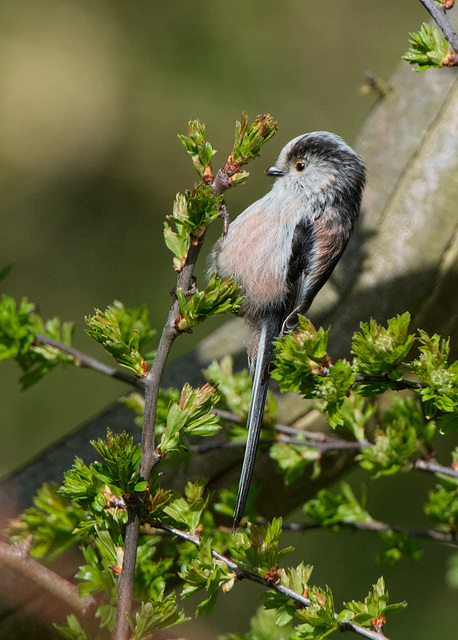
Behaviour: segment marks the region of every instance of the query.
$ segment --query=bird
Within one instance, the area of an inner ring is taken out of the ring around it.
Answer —
[[[274,354],[273,340],[299,326],[298,316],[306,314],[315,297],[330,276],[347,245],[360,211],[362,195],[366,179],[365,165],[356,152],[337,135],[322,130],[295,137],[282,149],[275,164],[264,172],[275,179],[272,188],[266,195],[252,204],[235,219],[214,246],[210,256],[211,269],[224,280],[232,277],[240,287],[242,302],[239,313],[251,326],[252,334],[248,344],[248,358],[253,375],[253,387],[247,419],[248,435],[233,518],[233,531],[237,528],[243,516],[253,472]]]

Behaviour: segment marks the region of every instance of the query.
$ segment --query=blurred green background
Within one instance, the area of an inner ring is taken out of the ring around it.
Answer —
[[[191,187],[197,177],[176,135],[187,131],[188,120],[196,116],[206,123],[208,137],[220,152],[213,163],[223,162],[232,144],[234,122],[244,109],[251,117],[269,110],[279,123],[279,132],[252,167],[249,184],[226,195],[230,212],[235,216],[270,186],[263,174],[289,138],[317,128],[339,133],[351,144],[376,98],[358,93],[366,69],[386,80],[408,47],[408,32],[417,29],[427,16],[418,1],[309,0],[206,2],[178,0],[167,2],[104,0],[95,1],[45,0],[3,0],[0,7],[0,176],[2,199],[0,222],[0,266],[13,262],[12,274],[0,284],[2,293],[35,301],[44,316],[76,321],[75,345],[103,359],[103,355],[84,333],[84,316],[118,298],[128,306],[148,304],[153,325],[160,327],[167,312],[175,277],[162,238],[163,219],[171,211],[175,193]],[[313,578],[319,585],[329,582],[339,602],[346,597],[362,598],[381,573],[385,575],[394,601],[409,594],[410,608],[387,627],[390,638],[453,638],[454,634],[438,621],[457,594],[444,586],[443,574],[448,552],[430,545],[421,564],[403,563],[391,570],[371,564],[379,542],[371,535],[345,533],[340,537],[310,532],[295,557],[318,565]],[[53,374],[25,394],[20,392],[17,367],[6,362],[0,369],[0,424],[1,430],[0,475],[6,474],[116,398],[124,388],[89,372],[70,369]],[[212,638],[219,631],[243,631],[258,602],[245,596],[258,591],[256,586],[241,584],[237,596],[225,596],[214,619],[182,632],[189,638]],[[418,507],[429,484],[417,477],[374,485],[373,503],[380,511],[373,516],[397,522],[406,502]],[[174,358],[217,326],[210,323],[181,339],[172,353]],[[221,230],[214,225],[208,246]]]

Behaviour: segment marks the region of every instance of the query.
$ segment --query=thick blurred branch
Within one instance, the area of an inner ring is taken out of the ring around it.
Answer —
[[[27,544],[21,545],[13,545],[0,542],[0,564],[11,568],[16,572],[29,580],[40,588],[45,590],[67,605],[74,611],[83,616],[93,615],[97,607],[97,601],[91,597],[79,597],[77,587],[29,556],[30,549]]]

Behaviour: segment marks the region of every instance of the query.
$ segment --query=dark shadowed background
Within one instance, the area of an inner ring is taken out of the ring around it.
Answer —
[[[358,0],[315,2],[310,0],[206,2],[179,0],[163,2],[108,0],[72,2],[68,0],[3,0],[0,10],[0,178],[2,198],[0,221],[0,267],[12,261],[12,274],[0,285],[2,293],[36,302],[43,316],[76,321],[75,346],[104,359],[102,351],[84,334],[84,315],[119,298],[127,306],[148,305],[153,326],[160,328],[167,312],[175,276],[162,237],[163,219],[171,210],[176,192],[192,187],[197,176],[175,134],[186,132],[189,118],[197,117],[206,123],[208,137],[219,152],[213,163],[223,162],[232,145],[234,122],[244,109],[251,117],[269,110],[279,123],[279,131],[250,169],[250,183],[227,194],[229,210],[234,216],[271,186],[263,173],[289,138],[316,129],[334,131],[351,144],[376,98],[359,94],[366,69],[387,80],[408,45],[408,31],[416,30],[427,16],[416,0],[373,2]],[[448,551],[428,545],[421,565],[404,561],[392,570],[366,561],[375,557],[378,543],[373,535],[344,533],[338,537],[321,533],[286,541],[298,548],[291,560],[315,564],[314,581],[332,587],[339,607],[342,598],[361,598],[383,572],[394,602],[409,594],[410,608],[386,627],[389,638],[454,638],[453,631],[439,620],[456,602],[456,593],[444,585],[443,576]],[[16,365],[5,363],[0,369],[0,475],[6,474],[113,400],[124,390],[118,384],[86,371],[59,370],[25,393],[20,392]],[[256,586],[242,583],[235,594],[220,598],[218,616],[182,632],[188,638],[212,638],[220,631],[244,631],[257,605]],[[429,482],[417,476],[404,479],[402,496],[392,480],[369,486],[374,516],[395,523],[405,503],[420,505]],[[172,356],[180,355],[217,325],[210,322],[176,343]],[[217,222],[209,237],[209,246],[220,230]]]

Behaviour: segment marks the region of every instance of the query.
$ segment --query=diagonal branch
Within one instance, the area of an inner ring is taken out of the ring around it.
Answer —
[[[30,557],[28,544],[19,545],[0,542],[0,563],[12,569],[51,594],[66,604],[74,611],[83,616],[89,616],[94,614],[98,604],[96,600],[91,596],[83,597],[79,597],[76,586],[72,584],[57,574]]]
[[[420,0],[421,3],[430,14],[441,30],[449,43],[452,46],[456,53],[458,53],[458,36],[446,16],[445,11],[436,5],[433,0]]]
[[[270,581],[242,567],[231,559],[221,554],[212,548],[211,551],[212,557],[224,563],[227,567],[233,571],[238,580],[246,579],[283,594],[287,596],[295,602],[302,608],[307,608],[311,603],[310,599],[293,591],[284,585],[278,580],[274,581]],[[373,640],[388,640],[388,638],[382,633],[367,629],[351,621],[339,621],[339,630],[343,631],[350,630],[363,637]],[[165,531],[172,535],[175,535],[193,544],[194,546],[199,547],[200,543],[199,537],[195,534],[188,533],[174,527],[160,523],[155,528]]]
[[[74,358],[76,366],[93,370],[104,375],[136,387],[143,388],[142,382],[130,374],[107,365],[87,354],[41,334],[35,334],[33,342],[34,346],[46,345],[56,349]]]
[[[265,444],[270,444],[278,441],[317,449],[321,454],[329,451],[351,449],[358,451],[372,445],[367,439],[360,439],[356,441],[352,441],[319,432],[306,431],[298,427],[276,424],[273,428],[280,434],[275,438],[266,438],[260,441]],[[424,460],[412,458],[411,461],[415,470],[435,474],[439,474],[458,479],[458,468],[443,466],[433,459]],[[230,441],[228,442],[219,442],[201,445],[194,445],[189,448],[198,453],[202,453],[212,449],[240,447],[245,445],[245,441]],[[223,419],[238,424],[243,424],[241,418],[235,414],[227,411],[217,409],[213,411]]]
[[[303,533],[310,530],[323,529],[327,529],[336,526],[365,531],[380,533],[388,532],[399,533],[407,533],[410,537],[426,539],[447,544],[458,545],[458,539],[456,535],[432,529],[428,530],[424,529],[404,528],[398,525],[391,525],[387,523],[373,519],[365,522],[341,521],[331,525],[327,526],[319,522],[305,523],[299,523],[295,522],[282,524],[283,529],[298,533]],[[266,524],[263,520],[258,524]]]

